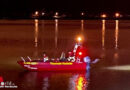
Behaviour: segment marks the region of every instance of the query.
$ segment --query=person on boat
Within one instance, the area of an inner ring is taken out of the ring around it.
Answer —
[[[83,58],[83,61],[88,64],[87,65],[86,69],[89,70],[90,69],[90,65],[93,64],[97,63],[99,60],[100,59],[96,59],[92,61],[89,56],[87,56]]]
[[[75,57],[74,52],[70,51],[69,53],[68,51],[68,56],[67,60],[73,62],[75,62]]]
[[[65,54],[63,51],[61,54],[61,56],[59,60],[60,61],[66,61]]]
[[[77,51],[77,49],[81,44],[80,43],[76,43],[74,46],[74,49],[72,51],[68,52],[68,56],[67,60],[73,62],[75,62],[76,58],[75,56]]]
[[[76,43],[73,50],[74,56],[76,52],[79,47],[82,46],[81,43]]]
[[[45,62],[49,60],[47,55],[45,54],[47,53],[43,53],[43,62]]]

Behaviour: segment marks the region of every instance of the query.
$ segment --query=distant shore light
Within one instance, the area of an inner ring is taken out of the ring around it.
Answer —
[[[115,17],[120,17],[120,13],[115,13]]]
[[[86,14],[84,13],[83,11],[81,14],[82,16]]]
[[[40,13],[37,11],[35,11],[35,15],[38,15]]]
[[[60,14],[57,12],[56,11],[55,16],[58,16]]]
[[[101,16],[102,18],[106,18],[108,16],[106,14],[102,14]]]
[[[44,14],[46,13],[42,12],[42,16],[46,15]]]

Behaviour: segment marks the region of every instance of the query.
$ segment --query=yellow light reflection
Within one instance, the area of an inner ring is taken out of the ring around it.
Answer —
[[[35,47],[39,46],[38,45],[38,19],[35,19],[35,31],[34,35],[35,39],[34,41],[35,43]]]
[[[55,48],[57,48],[58,36],[58,19],[55,19]]]
[[[115,50],[116,50],[114,54],[114,61],[115,65],[118,65],[118,62],[119,54],[117,50],[118,48],[118,40],[119,34],[118,36],[119,32],[119,20],[115,20]]]
[[[85,77],[81,76],[79,76],[76,82],[76,90],[85,90],[85,86],[87,82],[86,83]]]
[[[105,47],[105,20],[102,20],[102,49],[106,48]]]
[[[118,49],[118,43],[119,31],[119,20],[114,21],[116,22],[115,31],[115,49]]]
[[[81,30],[83,33],[84,29],[84,20],[81,20]]]

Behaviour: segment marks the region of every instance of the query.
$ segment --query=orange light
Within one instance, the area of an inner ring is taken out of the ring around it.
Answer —
[[[115,17],[120,17],[120,13],[115,13]]]
[[[80,42],[82,39],[83,38],[79,37],[76,39]]]
[[[106,14],[102,14],[101,16],[102,18],[106,18],[107,17]]]

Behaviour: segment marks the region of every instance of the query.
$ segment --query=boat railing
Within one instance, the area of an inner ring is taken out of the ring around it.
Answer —
[[[28,55],[27,57],[31,63],[32,60]]]
[[[23,62],[27,62],[26,61],[22,56],[21,59]]]

